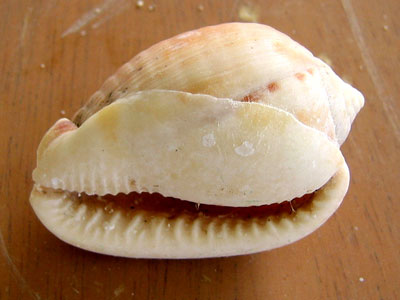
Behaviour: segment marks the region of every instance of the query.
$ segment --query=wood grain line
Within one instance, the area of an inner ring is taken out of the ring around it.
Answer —
[[[342,4],[348,20],[352,33],[353,37],[356,42],[361,54],[363,60],[366,66],[369,75],[373,83],[379,99],[382,103],[383,108],[392,127],[395,134],[395,137],[399,142],[400,138],[400,125],[399,118],[396,111],[394,106],[395,100],[391,95],[386,93],[387,88],[385,86],[385,82],[382,78],[378,69],[371,55],[368,47],[365,41],[362,30],[359,24],[358,19],[353,7],[351,0],[341,0]]]

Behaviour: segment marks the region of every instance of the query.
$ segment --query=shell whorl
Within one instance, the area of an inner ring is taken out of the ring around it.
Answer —
[[[342,144],[348,135],[352,121],[363,105],[363,96],[355,89],[345,83],[324,63],[305,48],[282,33],[266,25],[241,23],[228,23],[220,25],[206,27],[181,34],[159,43],[140,53],[122,67],[113,75],[104,84],[74,116],[73,121],[79,126],[92,115],[105,106],[130,93],[154,89],[181,91],[196,94],[205,94],[220,98],[262,103],[282,109],[292,114],[303,123],[325,133],[332,139]]]

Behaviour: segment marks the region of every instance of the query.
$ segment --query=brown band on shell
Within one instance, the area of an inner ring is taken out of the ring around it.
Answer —
[[[251,218],[263,218],[271,216],[279,216],[283,214],[290,214],[295,213],[297,209],[306,205],[312,201],[314,193],[307,194],[299,198],[284,202],[258,206],[238,207],[199,204],[170,197],[165,197],[157,193],[140,193],[132,192],[128,194],[108,195],[102,197],[95,195],[88,195],[84,193],[79,194],[73,193],[74,197],[81,201],[94,205],[99,202],[104,203],[105,210],[113,210],[120,208],[126,211],[133,211],[142,210],[154,214],[162,214],[171,219],[173,219],[184,215],[188,217],[195,217],[199,216],[210,217],[218,217],[240,219],[245,220]]]
[[[241,98],[240,102],[258,102],[262,99],[264,94],[270,92],[268,93],[272,93],[276,91],[280,88],[278,83],[276,82],[271,82],[260,88],[259,88],[245,96]]]
[[[273,92],[274,92],[279,89],[279,86],[277,82],[273,82],[267,85],[267,87],[268,91],[272,93]]]
[[[250,94],[248,95],[247,95],[241,99],[241,102],[257,102],[259,100],[254,94]]]

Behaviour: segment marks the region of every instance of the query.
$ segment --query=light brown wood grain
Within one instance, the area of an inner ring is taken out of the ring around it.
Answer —
[[[195,260],[140,260],[109,257],[86,252],[63,243],[46,230],[33,213],[28,201],[32,186],[31,173],[35,165],[37,145],[44,133],[63,113],[69,118],[116,69],[138,52],[159,41],[187,30],[224,22],[239,21],[238,12],[244,1],[181,1],[146,1],[140,10],[132,0],[103,1],[5,0],[0,5],[0,158],[0,299],[264,299],[400,299],[400,211],[399,207],[400,129],[400,72],[400,2],[396,0],[380,1],[367,0],[305,1],[247,1],[258,14],[260,23],[268,24],[286,33],[310,49],[314,54],[329,57],[335,71],[364,93],[367,102],[357,119],[349,137],[342,148],[351,170],[351,186],[343,204],[334,216],[315,233],[290,246],[259,254],[227,258]],[[76,32],[63,35],[79,18],[105,4],[104,10]],[[148,11],[148,5],[155,3],[155,11]]]

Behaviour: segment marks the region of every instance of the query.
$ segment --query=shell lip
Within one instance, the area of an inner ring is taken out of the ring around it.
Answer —
[[[293,214],[287,214],[283,217],[255,218],[245,219],[209,217],[202,215],[192,218],[183,215],[176,218],[169,218],[161,214],[153,214],[143,211],[132,212],[117,208],[104,208],[108,205],[99,201],[96,206],[90,205],[84,201],[77,201],[64,191],[51,189],[41,190],[36,184],[33,188],[30,199],[31,204],[36,214],[43,224],[54,234],[62,240],[77,247],[99,253],[117,256],[141,258],[197,258],[239,255],[264,251],[290,244],[310,234],[323,224],[337,209],[341,203],[347,190],[349,182],[349,173],[347,165],[343,163],[336,174],[319,190],[315,193],[311,202],[304,207],[299,209]]]
[[[292,114],[282,109],[263,103],[244,103],[228,98],[218,98],[205,94],[194,94],[186,92],[181,92],[169,90],[153,89],[131,93],[107,106],[116,108],[120,105],[138,102],[141,98],[146,98],[147,94],[152,95],[155,93],[166,95],[188,97],[206,97],[213,100],[233,108],[244,106],[265,107],[273,110],[283,115],[291,120],[299,126],[308,130],[321,137],[326,138],[324,134],[316,129],[306,125],[293,116]],[[71,133],[70,131],[84,129],[76,126],[72,122],[67,119],[60,119],[51,127],[39,146],[38,155],[38,160],[42,154],[46,151],[46,147],[50,147],[50,145],[63,135]],[[176,197],[171,191],[159,191],[148,184],[143,186],[139,185],[135,184],[128,184],[129,192],[158,192],[162,194],[166,197]],[[97,185],[91,191],[82,186],[80,189],[68,190],[71,192],[84,192],[90,195],[102,195],[109,194],[116,195],[121,192],[127,193],[117,189],[100,192]],[[46,174],[46,168],[40,169],[37,167],[33,172],[33,177],[36,182],[41,182]],[[47,182],[46,187],[63,188],[63,179],[52,176],[51,182]],[[105,107],[91,116],[81,125],[83,126],[93,118],[95,118],[107,107]],[[258,206],[265,204],[274,204],[274,202],[265,202],[257,201]],[[212,204],[212,202],[201,202],[201,199],[192,203]],[[129,178],[129,182],[138,182],[137,177]],[[328,139],[329,143],[337,147],[337,142]],[[295,194],[294,197],[300,198],[304,192]],[[58,127],[69,129],[59,133]],[[290,201],[294,199],[286,199],[282,198],[278,202]],[[182,200],[191,201],[189,197],[181,197]],[[236,206],[250,206],[244,202]],[[306,191],[309,193],[315,191],[317,187],[312,190]],[[43,178],[39,178],[38,173],[42,173]],[[342,155],[338,164],[342,163]],[[55,130],[57,134],[52,134]],[[330,180],[327,177],[326,181]],[[40,165],[38,161],[38,166]]]
[[[69,198],[81,203],[85,202],[91,205],[105,204],[106,209],[114,206],[116,209],[145,211],[151,214],[167,216],[170,219],[175,218],[181,215],[192,218],[203,217],[212,218],[249,219],[257,219],[269,217],[282,218],[288,217],[293,218],[296,214],[298,210],[311,210],[312,203],[318,194],[322,193],[326,187],[332,185],[332,182],[338,175],[343,173],[343,168],[348,170],[347,165],[344,161],[338,171],[321,187],[315,191],[311,191],[299,197],[281,202],[274,202],[266,204],[241,206],[233,206],[213,204],[204,204],[163,195],[157,192],[149,192],[146,190],[139,192],[133,191],[129,193],[122,192],[114,194],[99,195],[95,193],[78,192],[43,186],[37,183],[34,184],[33,191],[44,195],[49,194],[59,195],[63,199]],[[347,183],[346,192],[348,187]]]

